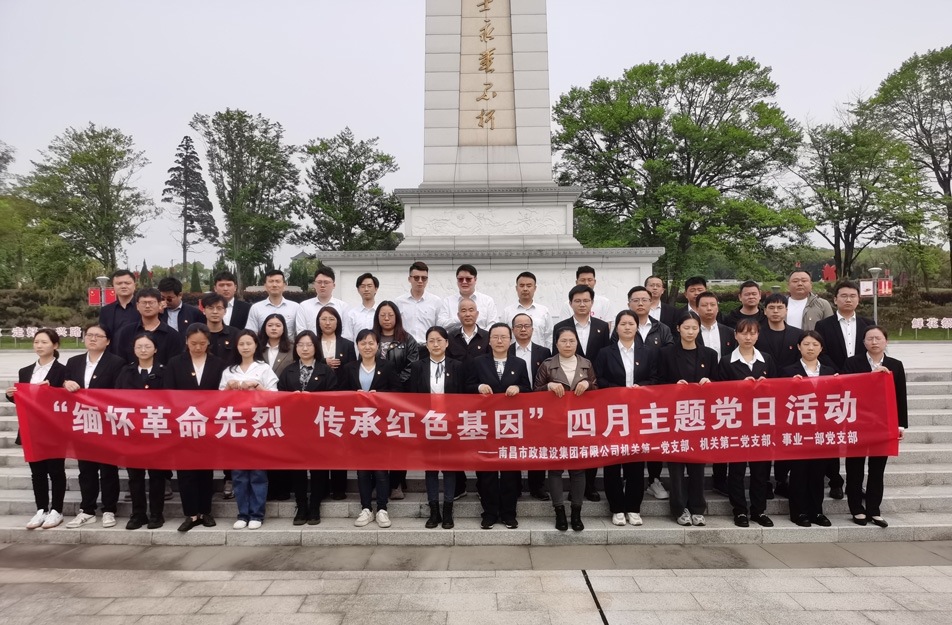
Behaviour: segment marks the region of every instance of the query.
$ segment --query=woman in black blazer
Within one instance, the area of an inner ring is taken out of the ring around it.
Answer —
[[[428,357],[412,363],[409,380],[406,386],[407,391],[413,393],[446,394],[459,394],[465,392],[463,367],[461,363],[446,356],[449,340],[447,331],[442,326],[432,326],[425,334]],[[444,495],[441,515],[440,510],[439,495],[440,491],[439,478],[440,471],[428,470],[424,474],[430,515],[425,524],[425,528],[432,529],[441,524],[444,529],[454,528],[453,505],[456,484],[456,471],[443,471],[443,491]]]
[[[334,371],[317,356],[319,340],[314,332],[305,329],[297,335],[294,345],[294,360],[284,370],[278,380],[278,390],[286,392],[324,392],[337,390],[337,377]],[[289,476],[292,489],[294,491],[297,507],[293,525],[316,525],[320,523],[320,504],[327,493],[328,481],[328,470],[310,470],[310,504],[308,500],[308,469],[282,471]]]
[[[637,345],[638,319],[636,313],[630,310],[623,310],[616,316],[615,325],[617,340],[599,352],[595,360],[594,369],[600,388],[631,387],[655,384],[657,371],[655,350],[647,348],[643,343]],[[639,526],[643,524],[640,512],[645,490],[644,476],[646,463],[642,461],[630,461],[604,467],[604,485],[614,526],[628,525]],[[632,375],[629,382],[624,359],[630,360]]]
[[[846,459],[846,494],[853,521],[859,525],[866,525],[868,519],[883,529],[889,525],[879,513],[884,491],[884,483],[883,479],[887,456],[867,458],[857,457]],[[864,344],[868,353],[847,358],[844,364],[843,373],[892,372],[896,395],[899,432],[899,440],[903,439],[905,430],[908,426],[908,408],[905,372],[902,361],[884,355],[888,342],[888,333],[883,327],[873,325],[865,329]],[[865,509],[863,503],[862,485],[864,470],[868,459],[868,474],[866,480]]]
[[[696,384],[703,385],[717,379],[718,356],[716,351],[697,342],[700,332],[700,322],[697,315],[686,312],[675,325],[679,338],[674,344],[662,348],[659,358],[659,380],[661,384]],[[670,484],[669,507],[678,524],[684,526],[704,526],[707,507],[704,492],[704,463],[668,462]]]
[[[331,306],[325,306],[318,312],[317,324],[320,334],[320,340],[317,346],[318,358],[338,373],[340,368],[347,363],[356,361],[357,357],[354,342],[342,337],[343,323],[338,310]]]
[[[340,370],[339,390],[346,391],[379,392],[397,392],[401,390],[397,376],[392,365],[387,360],[377,357],[378,343],[376,334],[371,329],[364,329],[357,334],[356,341],[360,356],[360,360],[343,365]],[[355,521],[355,526],[363,527],[375,520],[379,528],[389,528],[391,524],[387,510],[390,491],[389,472],[385,470],[357,470],[357,478],[362,510]],[[376,489],[377,512],[375,516],[372,511],[372,500],[371,493]]]
[[[733,509],[735,526],[748,528],[750,519],[765,527],[773,527],[773,521],[765,514],[767,498],[768,484],[771,461],[758,461],[756,462],[730,462],[728,468],[728,494]],[[759,324],[752,319],[742,319],[737,325],[734,336],[738,346],[732,352],[723,355],[719,365],[720,379],[724,381],[756,380],[777,377],[777,371],[770,355],[762,353],[754,347],[759,335]],[[750,471],[750,482],[749,486],[750,502],[749,509],[744,489],[744,480],[749,465]]]
[[[810,527],[813,523],[825,527],[831,526],[831,522],[823,513],[824,481],[828,459],[802,459],[790,461],[789,494],[789,511],[791,521],[802,527]],[[799,362],[785,368],[781,373],[781,377],[790,377],[798,379],[837,375],[836,370],[828,365],[822,364],[819,360],[823,347],[823,337],[815,331],[806,331],[800,335],[798,346],[801,357]]]
[[[164,525],[164,500],[166,480],[170,478],[172,472],[164,470],[127,467],[129,489],[132,501],[132,513],[126,526],[126,530],[136,530],[147,524],[148,529],[158,529]],[[137,335],[133,340],[133,348],[137,361],[127,365],[120,371],[115,388],[129,390],[156,390],[165,388],[165,369],[162,364],[156,362],[157,345],[151,334],[147,332]],[[149,478],[148,508],[146,501],[145,480],[146,470]]]
[[[60,458],[30,462],[31,478],[37,511],[27,525],[27,529],[50,529],[62,523],[66,484],[65,459]],[[33,348],[38,360],[33,364],[19,370],[17,382],[62,387],[65,381],[66,367],[58,361],[60,340],[54,329],[42,328],[34,334]],[[15,402],[16,386],[6,389],[6,396],[9,401]],[[15,443],[20,444],[19,433]],[[50,494],[52,488],[52,501]]]
[[[224,361],[209,352],[211,342],[210,331],[204,323],[195,323],[188,326],[186,333],[186,352],[171,358],[168,362],[164,388],[178,390],[218,390],[225,365]],[[213,469],[208,469],[178,470],[180,495],[185,519],[177,531],[186,532],[199,525],[210,527],[216,526],[216,522],[211,513],[213,490]]]

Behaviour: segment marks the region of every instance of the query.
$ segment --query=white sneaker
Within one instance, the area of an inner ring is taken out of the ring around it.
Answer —
[[[378,510],[376,514],[376,521],[377,525],[381,528],[390,528],[391,524],[387,510]]]
[[[254,530],[259,529],[262,525],[262,521],[258,520],[252,520],[248,522],[247,527],[250,530]]]
[[[668,493],[659,479],[655,479],[648,487],[646,491],[658,500],[666,500],[670,497]]]
[[[63,519],[63,515],[59,512],[55,510],[51,510],[47,515],[45,520],[42,526],[43,529],[51,529],[56,527],[62,523]]]
[[[612,521],[613,525],[618,526],[622,526],[626,525],[626,519],[624,513],[616,513],[612,515]]]
[[[677,519],[677,523],[682,526],[689,526],[692,524],[692,520],[691,515],[688,509],[684,509],[680,517]]]
[[[364,508],[354,522],[355,527],[363,527],[367,525],[374,520],[374,516],[371,510],[367,508]]]
[[[115,513],[109,512],[104,512],[102,518],[102,526],[105,528],[110,528],[115,526],[116,522]]]
[[[36,514],[31,519],[26,526],[27,529],[33,529],[40,528],[46,520],[47,514],[45,510],[37,510]]]
[[[96,520],[96,516],[81,512],[76,517],[66,524],[66,527],[70,529],[75,529],[87,524],[94,523]]]
[[[703,515],[691,515],[691,524],[695,526],[705,526],[705,519]]]
[[[248,528],[248,522],[243,520],[239,520],[234,523],[233,528],[237,530],[241,530],[246,528],[247,526]]]
[[[626,513],[628,524],[635,526],[639,526],[643,525],[643,521],[640,513]]]

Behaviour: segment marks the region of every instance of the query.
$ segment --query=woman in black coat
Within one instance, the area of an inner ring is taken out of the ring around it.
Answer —
[[[31,478],[37,511],[27,525],[27,529],[50,529],[62,523],[66,484],[65,459],[60,458],[30,462]],[[56,387],[62,387],[65,381],[66,367],[58,361],[60,340],[54,329],[44,328],[37,331],[34,337],[33,348],[38,360],[33,364],[18,370],[18,382]],[[6,389],[6,396],[9,401],[15,402],[16,386]],[[19,445],[19,433],[16,440]],[[50,494],[52,488],[52,501]]]
[[[802,459],[790,461],[789,494],[789,511],[791,521],[802,527],[810,527],[813,523],[825,527],[831,526],[831,522],[823,513],[824,481],[828,459]],[[823,348],[823,340],[821,335],[814,331],[806,331],[800,335],[798,346],[801,357],[798,363],[788,366],[781,372],[781,376],[799,379],[808,379],[823,376],[836,375],[835,369],[820,362],[819,357]]]
[[[129,489],[132,500],[132,513],[126,526],[126,530],[136,530],[147,524],[148,529],[158,529],[164,525],[164,500],[166,480],[171,478],[171,471],[162,470],[127,467]],[[137,335],[133,340],[133,348],[137,361],[125,366],[119,373],[116,384],[116,389],[135,390],[156,390],[165,388],[165,368],[154,360],[158,349],[156,343],[150,332]],[[148,470],[149,482],[148,507],[146,502],[145,479]]]
[[[208,352],[211,341],[209,329],[204,323],[194,323],[189,326],[186,332],[186,352],[178,355],[169,360],[165,377],[165,388],[177,390],[218,390],[225,365],[224,361]],[[213,469],[208,469],[178,470],[179,488],[184,514],[186,518],[177,530],[184,533],[199,525],[210,527],[216,526],[216,522],[211,513],[213,490]]]
[[[874,525],[884,528],[889,525],[881,515],[880,508],[884,491],[884,473],[887,457],[855,457],[846,459],[846,493],[853,522],[865,526],[870,519]],[[897,404],[899,439],[903,439],[905,430],[908,426],[908,408],[905,372],[902,362],[885,355],[888,342],[887,330],[879,326],[871,326],[865,329],[864,344],[868,353],[847,358],[842,373],[892,372]],[[868,470],[864,508],[862,490],[864,470],[868,460]]]
[[[294,345],[294,359],[284,370],[278,380],[278,390],[286,392],[325,392],[337,390],[337,377],[334,371],[318,357],[319,340],[314,332],[305,329],[297,335]],[[308,499],[308,469],[287,471],[296,501],[297,507],[293,525],[316,525],[320,523],[320,505],[328,490],[328,470],[310,470],[310,503]]]

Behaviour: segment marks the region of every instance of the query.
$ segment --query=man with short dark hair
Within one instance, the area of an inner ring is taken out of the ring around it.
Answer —
[[[638,331],[636,335],[637,349],[643,348],[649,351],[654,351],[656,359],[660,359],[660,350],[666,346],[674,343],[673,334],[665,324],[652,317],[650,313],[650,307],[652,302],[649,290],[645,287],[636,286],[628,291],[628,308],[635,313],[638,319]],[[617,340],[617,333],[613,332],[613,340]]]
[[[372,329],[377,307],[375,300],[376,294],[379,288],[379,279],[369,272],[359,275],[355,285],[361,298],[361,307],[351,307],[349,312],[351,330],[355,336],[363,329]]]
[[[426,331],[431,327],[437,324],[438,313],[442,305],[442,299],[436,295],[426,292],[429,276],[429,267],[421,261],[416,261],[409,268],[408,281],[410,285],[409,292],[398,297],[394,301],[399,307],[403,322],[404,329],[413,336],[421,347],[426,345]]]
[[[206,324],[209,330],[210,339],[209,352],[227,362],[232,362],[235,346],[236,329],[224,324],[224,316],[226,309],[225,298],[216,293],[208,293],[201,300],[206,318]]]
[[[201,310],[194,306],[182,302],[182,282],[173,276],[168,276],[159,280],[158,287],[166,307],[160,315],[161,319],[184,336],[190,323],[205,323],[206,319]]]
[[[322,266],[315,271],[313,282],[316,297],[305,300],[300,304],[296,322],[296,331],[310,330],[320,337],[322,333],[317,322],[320,311],[326,306],[336,309],[341,318],[341,336],[349,340],[353,340],[356,334],[351,327],[350,306],[340,299],[332,296],[336,285],[336,274],[332,267]]]
[[[651,298],[651,303],[649,309],[649,314],[653,319],[658,321],[667,326],[672,333],[676,331],[677,322],[680,314],[677,308],[661,301],[661,299],[665,292],[665,285],[663,280],[659,276],[652,275],[646,279],[644,285],[648,292]]]
[[[698,338],[699,344],[713,349],[717,352],[719,360],[731,355],[736,346],[733,327],[718,323],[719,307],[717,296],[709,291],[705,291],[695,297],[696,312],[700,319],[700,334]]]
[[[803,270],[797,270],[790,275],[788,283],[789,298],[787,305],[787,317],[786,321],[789,326],[803,330],[813,330],[820,320],[833,316],[833,310],[829,302],[813,293],[812,279],[809,273]]]
[[[614,317],[610,300],[606,297],[598,295],[593,295],[593,303],[591,307],[590,314],[596,318],[606,322],[611,327],[614,322]],[[584,264],[576,269],[576,285],[584,285],[589,287],[594,294],[597,282],[595,268]],[[573,314],[573,310],[568,310],[565,314]]]
[[[495,302],[490,296],[476,291],[477,271],[472,264],[461,264],[456,271],[458,293],[445,297],[438,315],[437,324],[444,327],[449,332],[459,327],[459,321],[457,315],[460,302],[465,298],[472,300],[475,304],[479,313],[477,321],[479,327],[485,330],[498,321],[498,314]]]
[[[530,381],[534,382],[538,369],[542,362],[550,357],[551,353],[549,349],[532,341],[534,332],[533,319],[527,312],[520,312],[511,319],[514,340],[509,349],[509,356],[514,356],[523,360],[527,365],[530,377]],[[541,501],[550,501],[550,497],[546,490],[545,484],[546,472],[542,470],[529,470],[528,475],[528,484],[530,495]]]
[[[275,269],[265,272],[265,289],[268,294],[267,298],[252,305],[246,325],[246,329],[259,333],[265,320],[270,314],[280,313],[284,319],[289,338],[293,341],[297,331],[296,320],[300,314],[301,306],[295,302],[286,299],[283,294],[286,288],[285,274],[280,270]]]
[[[136,308],[140,315],[140,321],[135,324],[127,324],[119,330],[114,341],[118,346],[117,354],[127,363],[136,361],[133,345],[135,337],[142,333],[147,332],[151,333],[156,345],[157,351],[154,359],[155,363],[165,365],[170,358],[183,352],[185,348],[184,336],[159,319],[161,295],[158,289],[149,287],[139,290],[136,295]]]
[[[110,352],[118,354],[118,345],[115,340],[117,332],[124,326],[138,323],[141,319],[134,302],[136,283],[135,275],[129,270],[121,269],[114,272],[111,277],[112,283],[116,296],[116,301],[100,308],[98,324],[110,339]]]
[[[537,285],[536,276],[527,270],[516,276],[516,290],[518,299],[516,303],[505,308],[503,315],[503,321],[510,323],[517,314],[525,314],[530,316],[532,321],[532,339],[535,344],[548,348],[552,341],[552,318],[547,307],[534,301]]]
[[[685,282],[685,287],[684,294],[687,301],[687,311],[697,314],[697,307],[696,300],[699,295],[708,291],[707,286],[707,280],[702,276],[695,276],[688,278]]]
[[[240,330],[245,328],[250,310],[251,304],[237,298],[237,280],[234,274],[228,271],[221,271],[215,275],[213,291],[224,298],[226,308],[223,320],[224,324]]]
[[[764,320],[764,315],[759,306],[762,294],[760,285],[753,281],[749,280],[742,283],[739,290],[739,299],[742,305],[739,309],[736,309],[728,314],[724,319],[725,324],[732,327],[736,327],[737,323],[742,319],[748,318],[760,323]]]

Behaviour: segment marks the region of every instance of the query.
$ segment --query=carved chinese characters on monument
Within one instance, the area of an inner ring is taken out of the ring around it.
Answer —
[[[462,0],[462,40],[461,44],[459,145],[463,146],[516,145],[515,108],[510,0]]]

